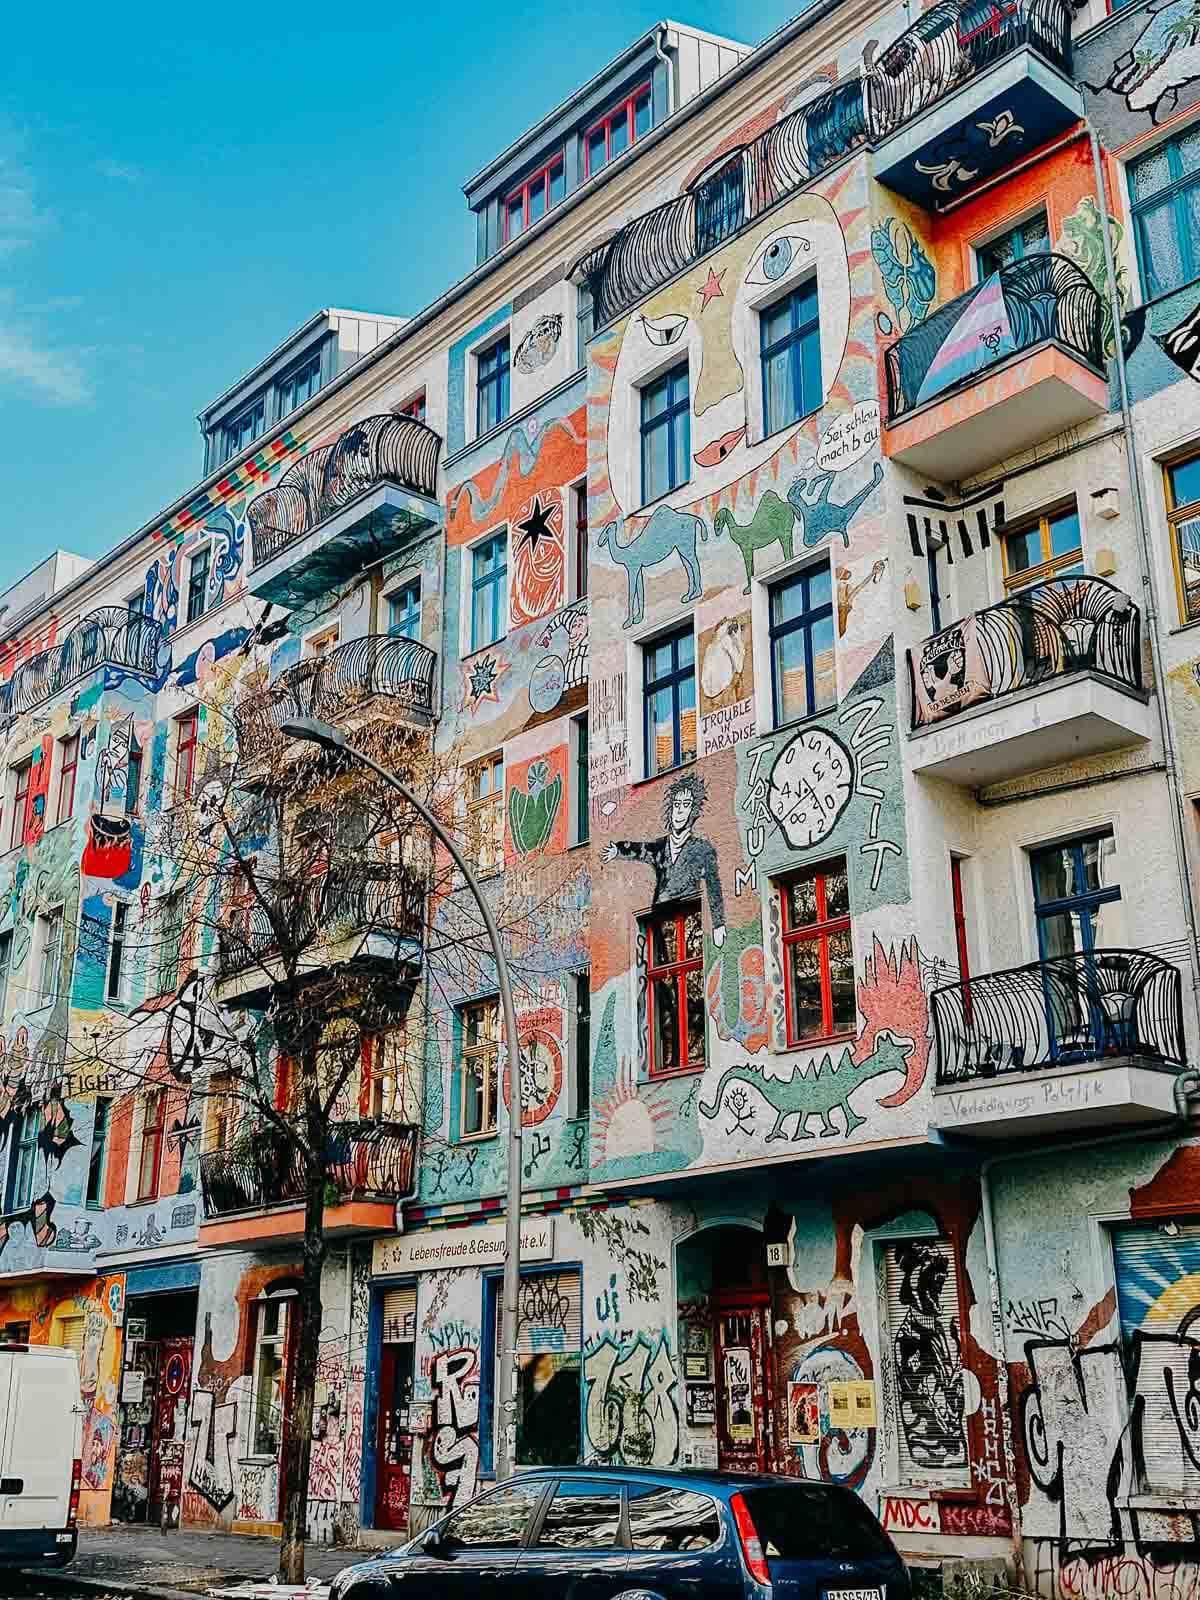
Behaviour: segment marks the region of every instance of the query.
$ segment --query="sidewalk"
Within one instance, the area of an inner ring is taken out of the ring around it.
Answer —
[[[70,1587],[73,1579],[113,1594],[203,1595],[209,1587],[228,1586],[247,1580],[262,1582],[277,1573],[279,1541],[251,1536],[187,1530],[164,1533],[144,1526],[117,1526],[101,1529],[81,1528],[77,1558],[64,1572],[54,1575],[55,1584]],[[342,1568],[372,1553],[339,1546],[311,1544],[306,1546],[306,1579],[330,1580]]]

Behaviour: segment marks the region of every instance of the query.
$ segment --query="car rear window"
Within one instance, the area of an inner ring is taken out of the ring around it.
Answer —
[[[894,1555],[894,1550],[874,1516],[851,1491],[798,1483],[787,1486],[748,1489],[743,1493],[767,1559],[802,1560],[873,1558]]]
[[[717,1543],[721,1535],[721,1523],[716,1505],[709,1497],[681,1488],[630,1484],[628,1488],[628,1507],[631,1539],[634,1550],[668,1552],[701,1550]]]

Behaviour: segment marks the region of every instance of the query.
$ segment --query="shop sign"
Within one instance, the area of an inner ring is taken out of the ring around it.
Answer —
[[[377,1240],[373,1247],[372,1272],[377,1276],[438,1270],[460,1267],[488,1267],[504,1265],[506,1227],[501,1224],[423,1232]],[[524,1222],[521,1232],[521,1263],[553,1260],[554,1227],[552,1218]]]

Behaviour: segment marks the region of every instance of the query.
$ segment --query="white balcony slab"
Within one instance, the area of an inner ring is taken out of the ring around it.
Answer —
[[[1173,1115],[1175,1072],[1156,1068],[1126,1056],[1036,1072],[1010,1074],[935,1088],[931,1126],[944,1133],[968,1135],[976,1139],[1006,1140],[1065,1135],[1084,1130],[1117,1129],[1157,1122]]]

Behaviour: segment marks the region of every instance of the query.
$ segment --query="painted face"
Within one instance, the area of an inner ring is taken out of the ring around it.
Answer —
[[[652,378],[687,359],[690,379],[689,480],[666,499],[674,507],[689,505],[724,488],[769,460],[797,431],[800,422],[762,438],[763,418],[759,312],[815,275],[818,287],[822,395],[827,396],[837,378],[845,352],[850,317],[850,279],[844,239],[835,211],[822,196],[799,195],[717,253],[705,258],[629,317],[618,356],[609,410],[609,473],[613,496],[624,515],[637,511],[642,501],[640,451],[630,445],[640,437],[641,389]]]
[[[692,802],[689,796],[685,794],[679,794],[673,798],[671,812],[671,820],[673,831],[682,832],[690,825],[692,818]]]

